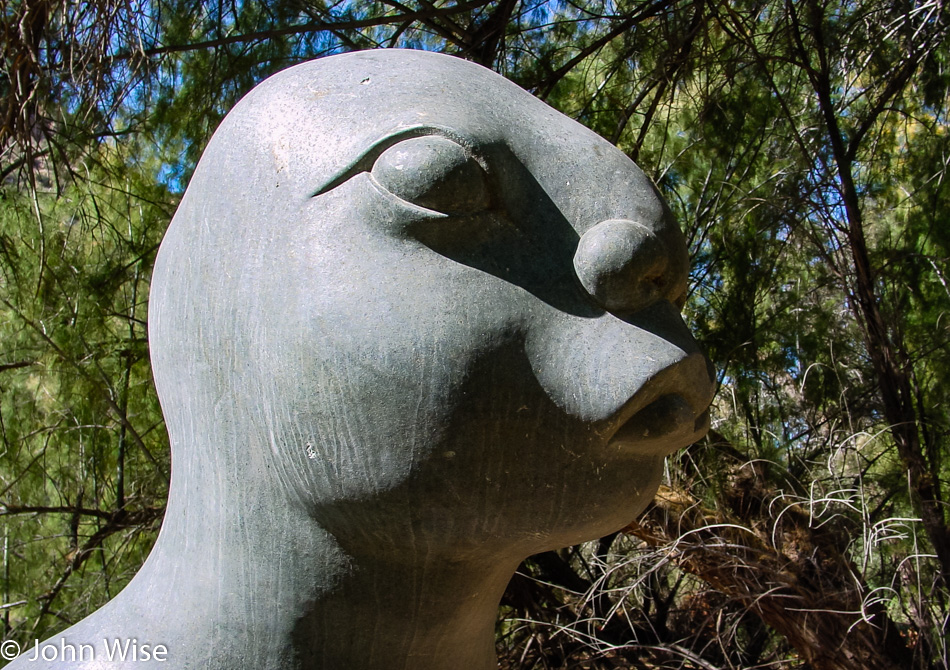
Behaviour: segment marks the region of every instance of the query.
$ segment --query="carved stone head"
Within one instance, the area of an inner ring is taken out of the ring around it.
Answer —
[[[685,299],[688,261],[683,237],[654,185],[621,151],[506,80],[472,63],[426,52],[388,51],[347,54],[293,67],[258,86],[227,116],[205,153],[160,250],[151,296],[150,337],[155,375],[173,445],[176,479],[213,478],[226,488],[261,487],[259,494],[301,504],[350,551],[534,552],[594,538],[626,525],[653,497],[665,455],[703,435],[712,387],[709,370],[678,314]]]

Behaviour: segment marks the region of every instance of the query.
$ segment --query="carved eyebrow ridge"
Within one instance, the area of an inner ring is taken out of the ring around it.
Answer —
[[[373,166],[380,155],[393,146],[404,140],[430,136],[441,136],[462,146],[477,162],[483,163],[472,151],[472,143],[456,132],[442,126],[428,125],[419,125],[401,129],[380,138],[373,143],[367,150],[313,193],[311,197],[317,197],[326,193],[339,186],[358,174],[371,171]]]

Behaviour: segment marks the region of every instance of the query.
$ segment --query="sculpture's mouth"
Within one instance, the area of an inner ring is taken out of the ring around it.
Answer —
[[[622,422],[610,440],[611,445],[645,454],[665,456],[702,438],[709,429],[709,417],[708,402],[703,404],[697,411],[683,395],[673,393],[660,396]]]
[[[665,456],[702,438],[709,429],[709,407],[715,392],[714,377],[707,359],[700,354],[695,353],[662,370],[644,384],[614,415],[607,444],[622,450],[650,456]]]

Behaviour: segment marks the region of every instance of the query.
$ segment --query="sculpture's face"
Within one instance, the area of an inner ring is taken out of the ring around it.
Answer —
[[[194,426],[207,423],[209,449],[230,450],[234,462],[275,477],[352,551],[509,551],[520,555],[596,537],[628,524],[652,497],[660,477],[663,456],[703,435],[713,385],[705,362],[677,313],[685,297],[687,264],[684,241],[657,192],[636,166],[609,144],[489,71],[449,57],[409,52],[366,52],[311,63],[269,80],[236,108],[210,146],[162,248],[153,291],[152,338],[154,364],[173,442],[199,443]],[[235,486],[250,475],[235,466]]]

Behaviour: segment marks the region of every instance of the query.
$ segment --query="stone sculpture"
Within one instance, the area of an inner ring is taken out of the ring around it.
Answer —
[[[651,181],[616,148],[506,80],[476,65],[445,55],[388,49],[334,56],[294,67],[265,81],[235,106],[210,142],[163,242],[154,270],[149,321],[153,368],[173,450],[170,500],[159,538],[143,569],[111,603],[59,636],[27,651],[11,668],[125,668],[486,670],[495,666],[493,638],[497,604],[512,573],[526,555],[602,536],[628,524],[654,496],[665,455],[703,435],[713,387],[709,367],[680,318],[688,274],[684,239]],[[126,660],[118,663],[115,643],[126,644]]]

